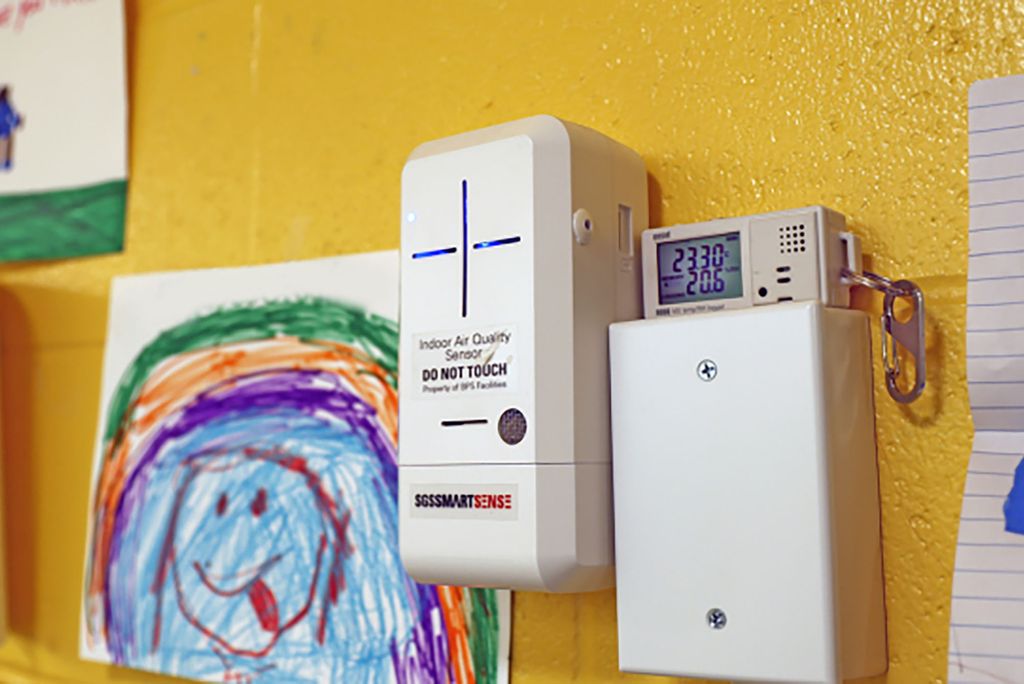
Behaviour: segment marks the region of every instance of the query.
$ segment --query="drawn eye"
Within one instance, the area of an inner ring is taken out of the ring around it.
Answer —
[[[258,517],[266,511],[267,507],[267,494],[265,488],[260,488],[258,491],[251,504],[251,509],[254,516]]]
[[[228,498],[226,493],[222,493],[218,499],[216,506],[216,511],[218,516],[222,516],[226,513],[228,505]]]

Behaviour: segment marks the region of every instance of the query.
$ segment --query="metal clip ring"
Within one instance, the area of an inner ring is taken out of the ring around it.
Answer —
[[[846,284],[863,286],[884,294],[883,309],[881,320],[881,333],[882,357],[887,389],[891,397],[899,403],[910,403],[919,397],[925,388],[925,309],[923,293],[915,283],[907,280],[893,281],[883,276],[866,271],[858,272],[844,267],[841,271],[841,277]],[[903,372],[896,345],[904,347],[914,359],[915,374],[914,385],[908,392],[904,392],[896,382]],[[915,309],[907,322],[901,322],[894,316],[894,304],[896,299],[902,297],[913,299]]]
[[[917,285],[910,281],[901,280],[892,284],[902,294],[886,293],[883,304],[883,314],[881,318],[883,363],[885,369],[887,389],[891,397],[899,403],[911,403],[920,396],[925,387],[925,306],[923,293]],[[896,349],[897,344],[906,348],[914,360],[915,375],[913,387],[905,393],[896,383],[902,371]],[[908,297],[914,301],[914,310],[909,320],[901,322],[894,315],[894,302],[897,297]],[[890,357],[894,363],[889,364]]]
[[[901,284],[911,281],[894,281],[884,276],[867,271],[859,272],[853,271],[847,268],[842,268],[840,276],[847,284],[864,286],[887,295],[900,296],[911,296],[912,292]]]

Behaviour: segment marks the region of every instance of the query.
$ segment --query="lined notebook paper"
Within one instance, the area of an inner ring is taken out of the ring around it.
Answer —
[[[978,82],[972,86],[968,99],[970,223],[967,310],[967,370],[971,405],[976,432],[964,493],[953,586],[948,676],[949,684],[1024,683],[1024,468],[1021,464],[1024,457],[1024,75]]]

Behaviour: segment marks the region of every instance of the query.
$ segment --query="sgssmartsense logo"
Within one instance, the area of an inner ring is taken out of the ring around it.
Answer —
[[[471,508],[476,509],[512,509],[513,501],[512,494],[465,494],[438,493],[434,494],[414,494],[414,508],[436,508],[459,509]]]
[[[434,483],[411,485],[411,515],[415,517],[436,518],[491,519],[513,520],[517,518],[517,485],[481,484],[451,484],[447,485]]]

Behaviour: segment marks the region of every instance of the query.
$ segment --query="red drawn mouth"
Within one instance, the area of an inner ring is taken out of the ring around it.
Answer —
[[[178,608],[191,625],[226,651],[238,656],[253,658],[263,658],[273,649],[282,635],[307,617],[315,601],[318,584],[323,569],[324,555],[328,548],[328,541],[325,535],[321,534],[308,590],[305,596],[305,603],[292,615],[282,622],[271,633],[267,643],[258,648],[245,648],[235,644],[201,621],[189,605],[173,550],[168,553],[168,562],[173,579]],[[257,574],[250,583],[244,583],[229,594],[212,583],[200,567],[193,566],[207,588],[219,596],[237,595],[248,589],[250,605],[257,614],[261,626],[273,626],[277,609],[276,598],[264,583],[253,591],[252,587],[270,565],[279,561],[281,557],[275,557],[258,567]],[[318,642],[323,645],[326,613],[321,611],[318,632]],[[154,649],[159,645],[159,613],[153,639]],[[335,559],[339,558],[340,550],[335,553]],[[267,596],[274,601],[267,601]]]
[[[278,554],[260,564],[233,574],[229,576],[215,575],[204,570],[200,563],[194,561],[193,566],[202,582],[211,592],[223,597],[233,597],[245,592],[262,628],[269,632],[277,632],[280,622],[278,606],[274,593],[261,578],[263,574],[281,560],[282,556]],[[229,589],[223,589],[214,582],[241,580],[237,587]]]
[[[283,554],[278,554],[257,565],[226,575],[219,575],[205,571],[198,561],[193,562],[193,566],[203,584],[211,591],[220,596],[228,597],[237,595],[248,589],[252,583],[258,580],[272,567],[282,560]],[[233,581],[240,581],[237,587],[230,589],[224,589],[220,585]]]

